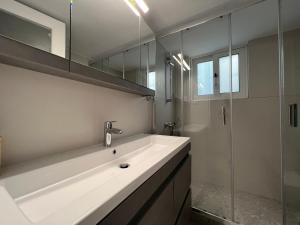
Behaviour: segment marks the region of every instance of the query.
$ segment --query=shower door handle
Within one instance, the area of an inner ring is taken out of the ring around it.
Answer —
[[[289,107],[289,123],[291,127],[298,127],[298,105],[296,104],[290,104]]]
[[[226,123],[226,110],[225,106],[222,106],[221,111],[222,109],[222,114],[223,124],[225,127]]]

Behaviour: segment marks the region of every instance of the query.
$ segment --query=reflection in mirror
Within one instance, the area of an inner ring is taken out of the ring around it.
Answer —
[[[156,77],[155,72],[155,62],[156,44],[155,40],[142,45],[125,51],[124,56],[124,79],[155,90],[156,83],[155,80]]]
[[[140,60],[141,62],[140,54],[140,50],[141,52],[140,46],[133,48],[126,51],[125,54],[125,79],[130,81],[136,83],[140,84],[142,82],[142,78],[139,76],[140,72]]]
[[[122,52],[111,56],[107,59],[109,59],[108,65],[109,69],[105,71],[109,72],[108,73],[123,79],[124,75],[124,70],[125,66],[124,61],[124,53]]]
[[[233,143],[235,155],[234,167],[237,172],[235,178],[236,182],[235,191],[235,220],[242,224],[248,225],[259,224],[269,225],[282,224],[281,191],[281,179],[280,126],[280,120],[279,111],[280,107],[278,91],[279,90],[278,49],[278,1],[267,0],[260,3],[236,12],[232,14],[232,53],[238,60],[232,59],[233,67],[238,65],[237,69],[233,69],[232,80],[239,83],[239,87],[238,92],[233,91],[232,114],[233,112],[232,120]],[[249,159],[252,159],[255,164],[249,163]],[[264,159],[267,154],[269,159]]]
[[[87,0],[83,1],[74,1],[72,5],[72,25],[71,29],[72,35],[72,61],[89,66],[93,62],[97,62],[102,61],[102,59],[114,54],[114,51],[119,50],[125,46],[135,43],[138,43],[139,39],[139,17],[134,14],[128,7],[124,1],[108,1]]]
[[[148,43],[147,42],[148,54],[148,72],[147,83],[147,87],[153,90],[156,90],[157,83],[156,64],[156,41],[152,41]]]
[[[141,46],[141,74],[142,80],[143,82],[139,84],[141,85],[150,88],[150,89],[155,90],[156,88],[156,79],[155,64],[155,60],[156,46],[155,41],[152,41]]]
[[[281,17],[283,37],[283,48],[284,58],[283,62],[284,74],[284,83],[282,86],[284,91],[283,96],[284,106],[283,117],[286,122],[284,126],[284,149],[285,155],[284,188],[285,202],[284,210],[285,216],[285,225],[298,225],[300,222],[300,154],[299,150],[300,144],[300,124],[299,120],[300,112],[300,46],[300,15],[299,11],[300,7],[300,0],[281,0]]]
[[[69,35],[68,31],[69,23],[69,2],[57,0],[51,1],[29,0],[22,0],[18,1],[12,0],[0,0],[0,35],[16,40],[36,48],[46,51],[64,58],[68,58],[67,50],[68,48],[68,41]]]
[[[124,53],[119,53],[114,55],[105,57],[100,59],[96,61],[92,61],[88,64],[92,67],[96,68],[113,76],[120,77],[118,78],[123,78],[124,62]]]
[[[151,30],[141,17],[136,15],[128,6],[125,1],[109,1],[88,0],[84,1],[74,1],[72,5],[72,61],[98,69],[114,76],[126,79],[147,87],[147,70],[145,70],[147,63],[141,60],[141,54],[144,53],[144,47],[140,47],[140,41],[143,40],[153,39],[153,34]]]

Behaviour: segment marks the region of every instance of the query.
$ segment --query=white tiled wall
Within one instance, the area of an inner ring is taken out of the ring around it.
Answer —
[[[3,136],[3,162],[6,166],[12,164],[58,152],[70,150],[81,147],[96,144],[103,141],[103,122],[109,120],[118,120],[115,126],[124,130],[123,136],[127,136],[138,133],[147,132],[151,129],[152,113],[152,102],[148,102],[144,97],[101,87],[70,80],[2,64],[0,64],[0,136]],[[115,139],[120,136],[114,136]]]

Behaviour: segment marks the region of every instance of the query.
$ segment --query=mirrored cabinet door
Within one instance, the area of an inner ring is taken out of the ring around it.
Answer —
[[[39,49],[56,55],[64,58],[68,58],[69,41],[68,43],[69,35],[69,14],[70,8],[69,1],[51,0],[53,1],[27,0],[22,0],[18,1],[12,0],[0,0],[0,35],[23,43]]]

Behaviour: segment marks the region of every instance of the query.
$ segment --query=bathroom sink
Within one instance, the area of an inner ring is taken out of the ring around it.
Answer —
[[[10,171],[4,171],[4,176],[0,181],[0,209],[4,216],[0,216],[0,224],[13,224],[22,225],[28,224],[57,225],[62,224],[66,225],[77,224],[81,221],[96,214],[99,221],[103,218],[175,155],[181,149],[189,143],[189,138],[181,137],[174,137],[154,135],[143,135],[136,137],[126,138],[120,141],[110,148],[105,148],[101,146],[94,146],[76,151],[83,152],[89,152],[75,157],[30,170],[22,173],[13,173]],[[5,173],[12,174],[5,176]]]

